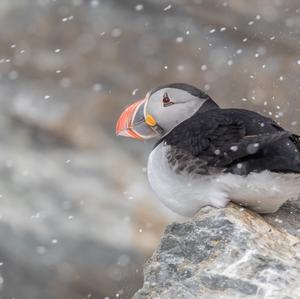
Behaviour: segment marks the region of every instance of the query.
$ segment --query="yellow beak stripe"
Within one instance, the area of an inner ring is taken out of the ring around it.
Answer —
[[[146,123],[147,124],[152,127],[157,125],[157,123],[153,116],[149,114],[147,114],[146,117],[145,121]]]

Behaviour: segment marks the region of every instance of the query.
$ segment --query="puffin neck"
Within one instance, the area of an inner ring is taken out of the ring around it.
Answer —
[[[198,110],[195,114],[203,113],[208,111],[211,110],[220,109],[220,107],[210,98],[208,98]]]

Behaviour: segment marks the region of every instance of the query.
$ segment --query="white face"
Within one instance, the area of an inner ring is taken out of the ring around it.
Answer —
[[[145,106],[145,114],[150,114],[156,121],[159,126],[164,130],[165,134],[169,132],[180,123],[189,118],[198,111],[207,99],[202,99],[198,97],[192,95],[188,92],[184,90],[175,88],[163,88],[153,93],[148,99]]]

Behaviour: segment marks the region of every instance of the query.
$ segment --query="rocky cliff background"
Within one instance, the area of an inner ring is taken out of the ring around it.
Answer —
[[[296,0],[224,0],[175,0],[171,1],[145,0],[0,0],[0,140],[0,286],[1,298],[43,299],[70,298],[130,298],[142,284],[142,266],[158,244],[165,225],[173,220],[183,220],[163,208],[150,191],[145,177],[145,162],[152,145],[116,138],[114,134],[114,124],[123,107],[144,95],[147,90],[168,82],[189,82],[205,90],[221,105],[250,108],[272,117],[288,129],[300,133],[299,115],[300,35],[300,3]]]

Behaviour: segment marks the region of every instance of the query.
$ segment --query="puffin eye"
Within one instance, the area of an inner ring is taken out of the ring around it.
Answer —
[[[163,105],[164,107],[174,104],[170,99],[167,93],[166,92],[163,96],[163,101],[162,99]]]

